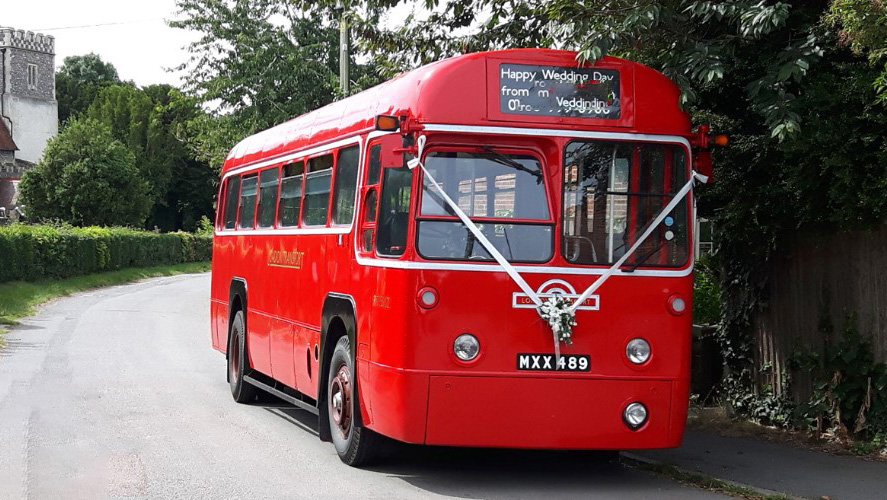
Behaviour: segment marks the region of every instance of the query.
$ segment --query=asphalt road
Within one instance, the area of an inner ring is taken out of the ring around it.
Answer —
[[[157,279],[86,293],[52,302],[7,334],[7,346],[0,354],[0,499],[127,498],[258,498],[467,498],[701,499],[722,497],[617,464],[606,463],[586,454],[489,450],[458,450],[403,446],[394,446],[382,464],[363,471],[340,463],[331,445],[317,440],[314,417],[270,398],[262,404],[240,405],[232,401],[225,378],[225,358],[211,348],[208,327],[209,275],[191,275]]]

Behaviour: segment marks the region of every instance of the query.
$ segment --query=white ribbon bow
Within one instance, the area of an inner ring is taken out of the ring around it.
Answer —
[[[498,250],[457,204],[448,195],[421,161],[427,136],[422,135],[417,138],[417,157],[406,162],[409,169],[420,167],[429,182],[461,221],[508,275],[536,306],[537,313],[548,323],[552,331],[556,362],[555,366],[559,368],[560,356],[560,321],[557,315],[562,314],[574,315],[576,309],[596,291],[607,279],[614,274],[686,195],[693,187],[696,180],[707,183],[707,177],[694,171],[690,179],[678,192],[624,255],[601,275],[570,305],[565,310],[558,305],[553,304],[543,312],[543,302],[515,268]]]

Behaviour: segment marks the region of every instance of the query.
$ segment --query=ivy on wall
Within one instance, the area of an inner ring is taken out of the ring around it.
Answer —
[[[794,355],[790,361],[793,369],[811,374],[813,383],[811,397],[795,407],[793,414],[796,425],[813,429],[818,433],[826,433],[843,440],[854,438],[872,442],[884,446],[887,442],[887,364],[875,361],[871,340],[859,333],[853,313],[844,318],[843,330],[836,332],[832,321],[827,312],[821,312],[819,328],[827,339],[822,350],[812,349],[803,350]]]
[[[757,385],[756,375],[770,368],[755,366],[753,324],[754,315],[768,305],[768,277],[774,255],[791,250],[786,242],[793,233],[830,234],[849,229],[862,229],[881,224],[887,214],[887,111],[879,101],[872,83],[878,72],[866,60],[833,42],[796,90],[795,106],[805,126],[800,134],[781,142],[772,139],[765,127],[736,104],[742,82],[736,81],[722,87],[709,89],[701,101],[713,104],[707,109],[695,110],[695,122],[712,122],[717,129],[734,131],[730,149],[716,152],[716,184],[701,190],[700,213],[713,220],[717,229],[715,263],[720,268],[723,309],[716,335],[725,358],[727,373],[722,394],[737,413],[774,425],[796,424],[795,410],[785,394],[776,394],[771,387]],[[822,371],[834,371],[835,356],[822,359]],[[757,64],[751,56],[745,64]]]

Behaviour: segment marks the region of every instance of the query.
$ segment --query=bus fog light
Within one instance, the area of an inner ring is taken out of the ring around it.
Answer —
[[[626,356],[632,363],[640,365],[645,363],[650,359],[651,349],[649,343],[643,339],[637,338],[628,342],[626,349]]]
[[[623,418],[624,422],[630,429],[635,430],[639,429],[647,421],[648,415],[647,408],[641,403],[635,402],[628,405],[623,412]]]
[[[470,361],[475,359],[479,353],[479,342],[473,335],[467,334],[463,334],[456,338],[453,347],[454,353],[461,361]]]
[[[439,298],[437,291],[432,287],[425,287],[420,289],[417,297],[418,302],[421,307],[426,309],[430,309],[436,306],[438,302]]]
[[[675,294],[668,298],[668,308],[671,313],[675,315],[680,315],[684,313],[686,309],[687,305],[685,300],[679,295]]]

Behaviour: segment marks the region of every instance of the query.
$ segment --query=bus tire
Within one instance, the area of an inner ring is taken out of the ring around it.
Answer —
[[[229,335],[228,358],[228,379],[233,399],[239,403],[247,403],[255,400],[257,389],[243,380],[249,363],[246,354],[246,341],[244,315],[242,310],[238,310],[232,320]]]
[[[356,467],[370,463],[378,454],[380,436],[359,424],[358,419],[360,409],[355,383],[355,365],[352,359],[349,338],[343,335],[337,342],[331,357],[328,374],[327,389],[328,420],[333,444],[339,457],[345,464]]]

